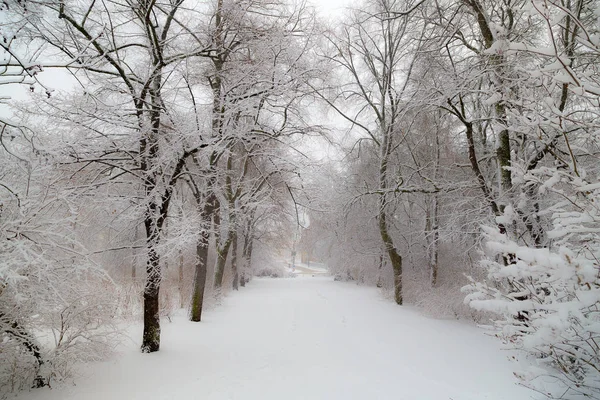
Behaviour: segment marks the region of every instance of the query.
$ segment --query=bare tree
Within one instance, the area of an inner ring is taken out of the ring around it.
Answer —
[[[411,95],[409,83],[416,56],[415,49],[423,30],[423,25],[415,24],[414,13],[420,3],[416,2],[403,2],[388,0],[378,0],[369,3],[365,9],[353,12],[352,19],[341,27],[339,34],[329,37],[331,48],[328,58],[334,65],[338,65],[349,77],[348,83],[339,90],[337,99],[330,100],[324,97],[334,109],[347,120],[362,129],[368,139],[372,141],[379,149],[379,160],[378,182],[376,192],[378,197],[377,218],[380,237],[394,274],[395,299],[397,304],[402,304],[402,256],[393,240],[390,217],[393,212],[393,200],[395,196],[396,182],[402,181],[402,177],[397,175],[400,171],[392,171],[390,163],[394,149],[402,143],[404,134],[401,127],[402,114],[406,112],[408,101]],[[339,105],[338,99],[356,100],[358,111],[343,109]]]
[[[208,55],[210,47],[199,42],[189,27],[190,14],[182,12],[183,0],[165,4],[153,2],[94,2],[87,6],[64,2],[47,4],[48,11],[58,20],[47,19],[33,26],[37,35],[63,54],[66,67],[79,77],[84,89],[84,106],[77,111],[87,113],[86,107],[94,107],[108,99],[121,104],[120,109],[111,108],[112,116],[95,112],[77,124],[92,137],[96,136],[98,147],[78,149],[71,154],[74,161],[83,165],[82,170],[92,163],[104,164],[111,173],[108,182],[120,177],[139,181],[143,198],[143,220],[146,236],[147,253],[146,282],[144,293],[144,328],[142,352],[158,351],[160,342],[159,295],[161,275],[158,247],[176,182],[180,177],[187,158],[208,145],[199,138],[185,138],[177,127],[169,97],[164,95],[174,71],[185,59]],[[112,132],[97,125],[101,121],[116,124],[117,129]],[[63,110],[63,118],[73,121],[67,110]],[[93,84],[103,80],[104,85]]]

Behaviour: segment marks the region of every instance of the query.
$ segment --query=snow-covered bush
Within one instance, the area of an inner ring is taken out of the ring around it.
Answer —
[[[73,365],[78,362],[101,359],[114,347],[116,331],[113,324],[116,313],[114,289],[111,281],[100,268],[80,257],[74,257],[72,253],[80,253],[82,249],[66,240],[57,223],[39,218],[35,227],[28,224],[26,219],[20,219],[18,224],[9,223],[6,213],[2,219],[0,252],[3,256],[0,266],[0,363],[0,392],[9,392],[21,389],[50,385],[51,381],[64,379],[70,376]],[[55,235],[50,232],[53,226]]]
[[[484,228],[489,256],[481,262],[489,271],[487,279],[483,282],[472,281],[465,289],[469,293],[465,301],[475,309],[492,312],[502,317],[497,321],[501,336],[505,341],[535,357],[543,368],[536,371],[518,375],[528,384],[539,390],[544,390],[535,379],[548,374],[564,383],[566,392],[560,394],[561,398],[600,397],[600,244],[598,236],[600,229],[600,183],[589,184],[580,178],[573,178],[571,174],[549,169],[537,171],[538,176],[547,176],[543,190],[562,196],[563,200],[551,208],[553,229],[547,233],[552,240],[551,245],[545,248],[534,248],[521,244],[492,228]],[[501,220],[510,223],[510,208]]]
[[[102,267],[94,262],[80,239],[88,232],[85,219],[78,209],[86,200],[85,190],[80,191],[73,187],[76,181],[72,179],[65,179],[65,172],[49,153],[42,157],[32,151],[26,131],[4,127],[13,136],[9,146],[5,141],[0,152],[0,174],[2,178],[0,193],[0,298],[0,393],[48,385],[53,381],[67,378],[77,362],[101,358],[116,344],[113,323],[116,313],[114,285]]]
[[[115,323],[117,308],[114,299],[114,291],[110,282],[91,279],[87,282],[80,282],[77,289],[63,295],[59,305],[56,301],[53,310],[49,310],[40,316],[41,320],[38,324],[38,329],[43,329],[39,334],[46,360],[46,364],[42,369],[42,375],[50,384],[52,380],[62,381],[72,376],[73,368],[76,363],[95,361],[105,359],[119,342],[119,331]],[[51,334],[51,340],[47,340],[49,335],[42,334],[49,330]]]

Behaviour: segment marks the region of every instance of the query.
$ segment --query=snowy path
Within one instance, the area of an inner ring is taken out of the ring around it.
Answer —
[[[48,400],[164,400],[250,399],[270,400],[313,399],[471,400],[518,400],[534,398],[534,393],[516,385],[506,353],[499,350],[499,343],[475,327],[453,321],[440,321],[421,316],[414,310],[399,307],[379,297],[376,290],[316,277],[289,279],[256,279],[238,293],[231,294],[217,310],[206,313],[205,321],[199,324],[190,323],[182,317],[171,323],[164,321],[161,352],[142,356],[134,342],[115,360],[86,367],[76,385],[51,390],[43,389],[24,394],[17,399]]]

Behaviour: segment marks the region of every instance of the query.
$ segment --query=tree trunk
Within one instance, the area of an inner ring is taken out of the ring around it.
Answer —
[[[208,258],[209,236],[208,230],[201,233],[201,234],[196,247],[196,255],[197,257],[195,266],[194,285],[192,299],[190,320],[194,322],[200,322],[201,320],[203,306],[204,294],[206,283],[207,273],[207,269],[206,267]]]
[[[213,285],[215,289],[220,289],[222,286],[225,267],[229,251],[232,241],[231,237],[228,232],[228,237],[222,247],[217,244],[217,258],[215,268],[214,285]]]
[[[135,248],[133,251],[134,254],[132,263],[131,268],[131,274],[132,282],[135,282],[136,278],[136,270],[138,259],[137,251]],[[137,244],[139,237],[139,224],[136,224],[135,228],[134,241]]]
[[[148,258],[146,271],[147,273],[146,282],[143,296],[144,306],[144,326],[142,346],[142,353],[148,353],[158,351],[160,346],[160,328],[159,305],[159,293],[161,278],[160,263],[159,257],[153,245],[149,243],[148,252]]]
[[[392,263],[394,279],[394,294],[395,302],[399,305],[403,305],[402,286],[402,257],[393,249],[390,251],[388,251],[391,262]]]
[[[384,260],[383,255],[383,253],[380,253],[378,259],[378,271],[376,287],[378,288],[382,288],[383,286],[383,276],[382,276]]]
[[[249,280],[250,271],[251,267],[252,247],[253,237],[253,226],[254,222],[255,210],[250,211],[245,213],[246,217],[245,225],[243,233],[242,258],[242,264],[240,278],[240,286],[244,287]]]
[[[179,288],[180,304],[180,308],[183,308],[185,303],[184,302],[184,258],[183,253],[180,249],[179,254],[179,265],[178,284]]]
[[[248,268],[248,255],[249,247],[248,249],[249,235],[247,231],[244,236],[244,240],[242,248],[242,264],[240,276],[239,281],[239,283],[241,287],[245,287],[246,283],[246,276]]]
[[[431,197],[431,203],[430,211],[428,208],[428,219],[430,232],[429,257],[430,281],[431,286],[436,287],[438,279],[439,257],[439,195],[435,192]],[[440,165],[440,134],[438,129],[435,138],[435,153],[433,173],[433,180],[436,181],[438,180]]]
[[[387,216],[386,209],[387,205],[388,185],[387,175],[389,158],[392,151],[392,132],[386,126],[382,126],[382,137],[379,176],[379,183],[382,193],[379,199],[379,213],[378,218],[379,230],[383,245],[389,257],[393,271],[394,283],[395,300],[398,305],[402,305],[403,301],[402,292],[402,257],[398,252],[389,233],[389,228],[387,222]]]
[[[39,346],[35,342],[33,337],[18,321],[12,321],[5,314],[0,313],[0,319],[6,327],[3,327],[2,333],[12,336],[14,338],[35,358],[37,365],[35,378],[33,379],[32,388],[40,388],[49,385],[48,379],[44,379],[39,373],[40,369],[44,363],[44,361]]]
[[[431,209],[431,215],[429,215],[429,232],[430,236],[429,251],[429,258],[430,280],[431,286],[435,287],[437,283],[438,273],[439,248],[438,244],[439,240],[438,211],[438,199],[437,195],[433,195]]]
[[[244,237],[244,240],[242,248],[242,264],[240,276],[239,281],[239,283],[241,287],[245,287],[246,281],[247,260],[248,248],[248,237],[247,233]]]
[[[204,294],[206,284],[209,242],[210,235],[209,231],[210,221],[213,214],[218,207],[218,202],[215,194],[211,192],[208,196],[200,212],[204,225],[208,228],[201,230],[196,246],[196,259],[194,279],[194,284],[191,303],[191,307],[190,320],[194,322],[200,322],[202,313]],[[197,207],[201,208],[203,198],[197,190],[194,195],[197,203]],[[211,190],[215,182],[213,178],[209,183],[209,190]]]
[[[248,251],[246,256],[245,265],[246,271],[245,269],[245,274],[244,279],[245,283],[248,283],[251,279],[252,274],[251,273],[252,262],[253,244],[253,239],[251,235],[249,239]]]
[[[402,288],[402,256],[398,253],[388,232],[385,212],[381,212],[379,218],[379,226],[380,234],[392,266],[394,279],[394,292],[395,302],[399,305],[403,305]]]
[[[237,230],[234,230],[231,244],[232,248],[231,253],[231,261],[233,277],[233,281],[232,285],[234,290],[238,290],[238,283],[239,277],[237,265],[237,257],[238,237]]]
[[[156,198],[157,171],[153,168],[159,157],[159,147],[158,142],[161,126],[162,102],[160,96],[162,77],[159,70],[152,79],[152,86],[149,91],[151,108],[150,113],[151,130],[142,140],[140,144],[140,152],[143,156],[140,167],[145,172],[144,183],[145,196],[148,201],[145,212],[144,219],[148,256],[146,266],[146,279],[143,298],[144,308],[144,327],[142,344],[141,348],[143,353],[151,353],[159,350],[160,342],[159,292],[161,281],[160,257],[157,251],[163,225],[166,220],[172,188],[167,187],[166,191],[162,194],[160,204]]]

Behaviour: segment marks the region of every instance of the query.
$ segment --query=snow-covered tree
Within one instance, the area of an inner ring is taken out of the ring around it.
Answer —
[[[530,60],[523,68],[527,78],[519,90],[522,108],[512,119],[511,125],[519,134],[520,151],[514,153],[510,169],[514,185],[520,188],[520,195],[496,218],[497,226],[507,227],[504,231],[485,227],[488,255],[482,262],[488,273],[487,281],[469,284],[467,301],[472,307],[496,313],[503,338],[536,358],[546,368],[519,375],[527,384],[546,392],[537,376],[552,375],[565,384],[564,393],[549,393],[560,398],[597,397],[600,393],[598,331],[600,299],[600,269],[597,243],[598,219],[598,142],[597,103],[595,61],[599,55],[593,33],[597,28],[595,14],[598,6],[596,2],[573,2],[527,1],[525,6],[532,23],[544,27],[534,43],[516,39],[506,42],[503,50],[508,56],[517,55]]]

